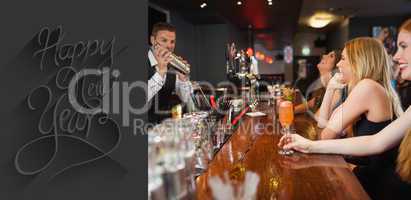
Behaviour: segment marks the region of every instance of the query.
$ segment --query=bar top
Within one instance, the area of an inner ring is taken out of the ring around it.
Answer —
[[[301,200],[309,200],[313,199],[324,200],[330,199],[337,200],[362,199],[370,199],[350,169],[348,165],[341,156],[337,155],[302,154],[297,152],[290,156],[279,155],[277,144],[280,138],[280,134],[277,134],[276,128],[271,127],[267,128],[263,128],[264,125],[272,124],[272,115],[267,116],[255,118],[245,117],[243,122],[215,156],[206,172],[197,178],[197,199],[213,199],[212,192],[208,184],[211,177],[216,176],[228,178],[234,185],[243,184],[245,173],[249,171],[257,174],[260,179],[257,188],[257,192],[256,199]],[[314,120],[307,116],[303,115],[296,115],[294,125],[297,132],[305,137],[312,139],[316,138],[317,128]]]

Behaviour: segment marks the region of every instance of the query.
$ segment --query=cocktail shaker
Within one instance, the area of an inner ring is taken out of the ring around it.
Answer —
[[[173,53],[171,53],[170,57],[173,59],[170,61],[170,65],[175,69],[181,73],[184,73],[182,74],[186,75],[190,74],[190,67],[191,67],[189,63],[184,62],[182,58],[178,56]],[[151,50],[154,51],[154,47],[152,45]]]

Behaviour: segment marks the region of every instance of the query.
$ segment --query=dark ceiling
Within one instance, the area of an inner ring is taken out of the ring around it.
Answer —
[[[296,27],[298,20],[302,2],[302,0],[273,0],[273,5],[269,6],[266,0],[242,0],[242,5],[240,6],[236,4],[237,0],[155,0],[149,0],[151,2],[164,7],[178,11],[186,19],[195,24],[200,24],[223,23],[227,20],[238,26],[240,29],[247,29],[250,24],[254,30],[279,30],[292,32]],[[202,9],[200,6],[204,1],[208,6]]]
[[[164,8],[177,12],[188,21],[194,24],[214,24],[230,22],[239,28],[244,30],[252,27],[256,39],[263,40],[267,45],[268,49],[279,47],[291,43],[294,35],[300,27],[306,27],[305,20],[315,12],[321,10],[330,12],[342,19],[349,17],[362,17],[394,15],[403,15],[411,12],[411,0],[273,0],[273,5],[269,6],[266,0],[242,0],[242,5],[237,5],[237,0],[149,0],[149,2]],[[338,26],[338,20],[329,26],[319,31],[329,31]],[[208,7],[200,8],[200,5],[206,1]]]
[[[228,21],[240,28],[245,30],[251,27],[257,39],[264,40],[268,48],[269,49],[292,43],[292,38],[298,27],[298,21],[300,12],[302,5],[302,0],[273,0],[273,5],[269,6],[267,0],[242,0],[242,5],[237,5],[237,0],[154,0],[150,0],[150,2],[165,8],[177,11],[180,14],[187,20],[194,24],[209,24],[224,23]],[[207,7],[203,8],[199,8],[203,2],[207,2]]]
[[[190,0],[192,1],[186,0],[149,0],[150,3],[157,5],[163,8],[173,10],[171,11],[176,11],[180,14],[187,20],[194,24],[212,24],[225,23],[224,18],[217,14],[216,7],[216,3],[210,3],[216,0],[207,1],[208,6],[201,10],[200,5],[204,2],[201,0]]]

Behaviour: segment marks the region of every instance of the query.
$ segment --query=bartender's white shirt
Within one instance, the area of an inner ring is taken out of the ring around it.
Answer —
[[[166,74],[163,76],[161,76],[156,69],[156,73],[148,80],[148,87],[147,102],[149,102],[153,97],[153,96],[159,92],[163,86],[165,82],[166,78]],[[177,75],[176,79],[176,83],[175,87],[177,95],[178,95],[183,102],[188,102],[191,97],[190,95],[192,94],[193,90],[192,86],[189,80],[185,81],[180,81]],[[156,67],[158,63],[154,56],[152,51],[150,49],[148,52],[148,56],[151,67]]]

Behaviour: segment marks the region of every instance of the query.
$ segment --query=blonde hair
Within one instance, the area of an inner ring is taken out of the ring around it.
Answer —
[[[397,159],[397,173],[400,175],[401,179],[407,182],[411,183],[411,130],[409,130],[404,137],[402,141],[399,149],[399,153]],[[404,31],[411,32],[411,19],[408,19],[401,25],[399,31]]]
[[[392,119],[394,114],[398,117],[403,114],[403,110],[401,106],[400,99],[397,94],[391,83],[392,75],[392,69],[390,63],[390,59],[382,43],[374,38],[366,37],[360,37],[349,41],[345,44],[345,48],[348,59],[350,63],[354,78],[349,84],[349,88],[353,88],[355,84],[361,80],[368,78],[373,80],[381,84],[384,88],[386,93],[389,98],[391,117]]]

